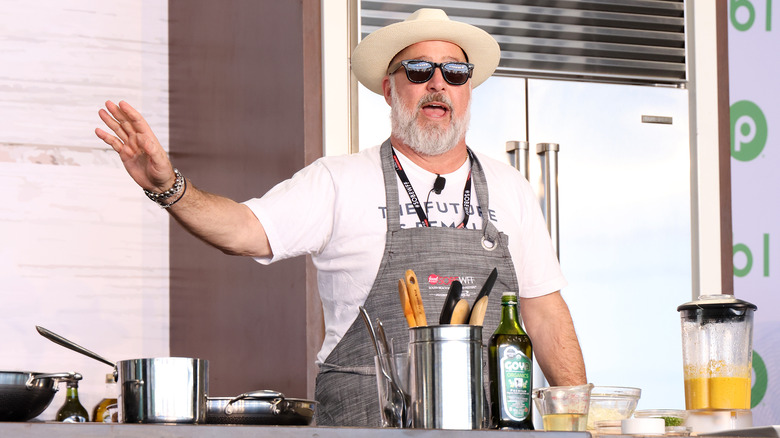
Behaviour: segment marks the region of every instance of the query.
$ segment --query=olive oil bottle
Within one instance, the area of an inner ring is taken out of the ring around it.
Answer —
[[[56,421],[65,422],[85,422],[89,421],[89,416],[87,411],[79,401],[78,392],[78,380],[82,377],[78,376],[78,378],[69,379],[65,380],[67,386],[66,401],[58,411],[56,417]]]
[[[520,326],[517,310],[517,298],[515,292],[505,292],[501,299],[502,312],[499,324],[489,341],[489,368],[491,399],[491,427],[497,429],[518,429],[533,430],[532,415],[532,345],[529,337]]]
[[[92,415],[92,422],[116,422],[115,413],[112,417],[112,413],[109,409],[111,405],[117,405],[117,386],[112,372],[105,375],[105,387],[104,398],[94,407]]]

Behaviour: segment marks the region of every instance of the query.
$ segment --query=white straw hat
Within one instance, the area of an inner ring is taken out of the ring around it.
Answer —
[[[382,94],[382,81],[387,72],[391,60],[403,49],[413,44],[424,41],[447,41],[458,45],[466,54],[469,62],[475,65],[471,80],[473,87],[478,86],[493,74],[500,60],[500,48],[495,39],[488,33],[474,26],[461,22],[450,20],[443,10],[424,8],[416,11],[404,20],[376,30],[363,39],[354,50],[351,61],[351,67],[358,80],[370,90],[378,94]]]

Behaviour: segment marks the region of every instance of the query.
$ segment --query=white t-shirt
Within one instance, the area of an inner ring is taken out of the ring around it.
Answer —
[[[357,154],[321,158],[273,188],[261,198],[251,199],[245,202],[263,225],[272,248],[273,257],[255,259],[262,264],[310,253],[318,272],[318,286],[324,314],[325,340],[316,360],[323,362],[356,318],[371,289],[383,255],[387,228],[385,190],[378,145]],[[471,212],[467,227],[480,229],[486,215],[497,228],[509,236],[509,245],[522,297],[536,297],[560,290],[566,283],[559,266],[537,199],[527,181],[512,167],[481,154],[475,153],[483,167],[489,191],[490,209],[486,212],[482,210],[472,185]],[[431,226],[457,226],[463,219],[462,205],[464,185],[470,168],[468,159],[456,172],[443,175],[446,182],[441,194],[430,193],[437,175],[424,170],[396,151],[398,157],[421,203],[427,206]],[[419,220],[406,191],[397,177],[402,227],[419,226]]]

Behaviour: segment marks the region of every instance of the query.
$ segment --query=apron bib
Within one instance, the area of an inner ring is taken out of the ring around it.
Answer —
[[[373,322],[378,318],[382,321],[388,340],[392,340],[397,352],[406,351],[408,344],[408,326],[402,310],[398,293],[398,280],[403,279],[406,270],[412,269],[417,276],[429,325],[436,325],[452,279],[463,283],[463,296],[472,307],[476,296],[492,270],[496,267],[499,275],[491,293],[483,327],[483,345],[497,328],[500,317],[500,295],[505,291],[518,292],[518,285],[508,247],[508,237],[497,230],[487,217],[483,217],[483,226],[480,230],[439,227],[420,227],[404,229],[400,228],[400,208],[395,170],[393,166],[391,145],[389,138],[381,147],[380,152],[387,202],[387,223],[386,244],[379,270],[366,301],[363,305]],[[316,424],[322,426],[381,427],[374,361],[375,351],[363,319],[359,315],[321,366],[315,386],[315,399],[318,403],[315,416]],[[482,211],[488,211],[489,203],[486,179],[479,161],[474,157],[472,164],[472,179]],[[489,393],[488,386],[487,347],[483,352],[485,393]]]

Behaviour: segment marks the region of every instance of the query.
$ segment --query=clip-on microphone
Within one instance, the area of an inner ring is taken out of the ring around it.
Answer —
[[[428,210],[427,205],[430,198],[431,191],[438,195],[441,193],[444,188],[446,183],[446,179],[438,174],[434,182],[433,188],[428,192],[428,196],[425,205],[426,215]]]
[[[437,176],[434,183],[433,188],[434,193],[438,195],[441,194],[441,193],[444,188],[446,183],[446,179],[443,177],[437,174]]]

